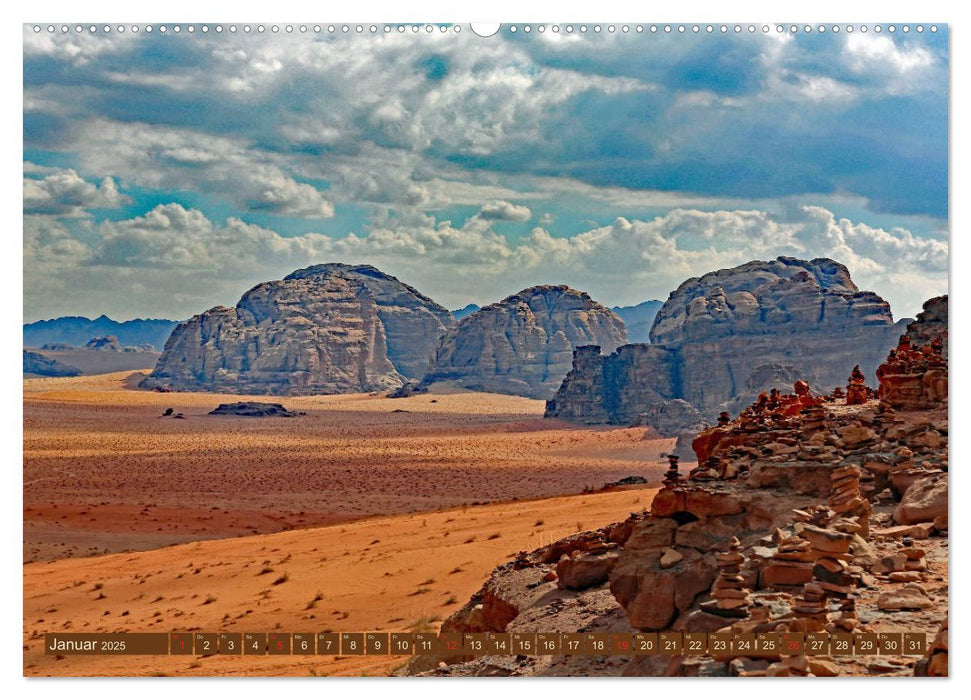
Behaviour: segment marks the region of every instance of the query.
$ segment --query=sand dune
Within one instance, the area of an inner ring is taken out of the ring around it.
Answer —
[[[105,375],[24,380],[24,557],[33,561],[153,548],[182,542],[288,530],[398,513],[421,512],[470,504],[575,494],[635,473],[657,481],[664,470],[657,458],[673,441],[650,439],[644,429],[590,429],[542,419],[544,402],[517,397],[445,390],[404,399],[359,395],[265,398],[306,414],[295,418],[249,419],[207,415],[219,402],[258,398],[196,393],[159,393],[135,390],[128,371]],[[185,419],[160,417],[167,407]]]
[[[55,657],[42,654],[43,632],[202,631],[268,632],[273,631],[430,631],[474,593],[491,570],[519,551],[540,547],[576,530],[597,528],[646,507],[656,490],[632,489],[603,493],[471,507],[414,515],[400,515],[320,528],[240,538],[188,543],[156,550],[24,565],[24,673],[33,675],[385,675],[405,661],[403,657],[262,656],[258,657]]]

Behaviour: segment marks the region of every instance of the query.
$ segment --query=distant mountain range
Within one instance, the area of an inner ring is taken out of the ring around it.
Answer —
[[[148,344],[161,351],[177,322],[163,319],[137,319],[121,322],[115,321],[104,315],[94,319],[72,316],[34,322],[23,325],[23,342],[25,347],[40,347],[46,344],[63,344],[84,347],[93,337],[115,336],[121,346],[137,346]]]
[[[633,306],[619,307],[612,307],[612,311],[622,318],[627,328],[629,343],[650,343],[649,334],[655,318],[664,302],[657,300],[649,300]]]
[[[481,306],[471,303],[460,309],[451,311],[453,316],[457,321],[480,310]]]
[[[147,343],[160,351],[178,322],[164,319],[136,319],[120,322],[111,319],[104,314],[93,320],[85,317],[69,316],[33,322],[23,326],[23,343],[25,347],[41,347],[47,344],[63,344],[83,347],[94,337],[115,336],[121,346],[139,346]],[[611,308],[626,324],[630,343],[649,343],[648,335],[655,317],[663,302],[655,300],[649,300],[634,306],[616,307]],[[461,319],[481,310],[478,304],[469,304],[463,308],[451,311],[455,319]]]

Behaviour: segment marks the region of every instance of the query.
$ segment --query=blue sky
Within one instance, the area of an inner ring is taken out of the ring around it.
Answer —
[[[311,264],[330,261],[367,262],[393,273],[449,307],[489,303],[535,283],[567,283],[611,306],[664,297],[686,278],[758,258],[828,256],[847,264],[857,284],[889,299],[896,316],[914,315],[924,298],[947,291],[947,31],[705,34],[503,32],[485,40],[467,32],[232,34],[35,33],[28,25],[24,35],[24,320],[69,314],[184,318],[217,304],[233,304],[249,286]]]

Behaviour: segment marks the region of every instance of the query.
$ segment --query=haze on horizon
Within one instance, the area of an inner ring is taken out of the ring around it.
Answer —
[[[451,309],[492,302],[533,284],[568,283],[610,307],[663,298],[688,278],[754,259],[831,257],[848,266],[856,284],[888,299],[896,318],[915,315],[925,298],[948,292],[947,33],[690,35],[508,33],[483,40],[467,32],[348,34],[36,34],[26,25],[24,37],[24,321],[70,315],[183,319],[218,304],[232,305],[252,285],[321,262],[368,263],[394,275]]]

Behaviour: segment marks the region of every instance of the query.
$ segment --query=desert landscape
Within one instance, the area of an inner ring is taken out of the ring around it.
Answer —
[[[517,552],[543,546],[579,529],[601,527],[622,514],[642,509],[656,490],[627,487],[602,493],[456,508],[427,513],[376,518],[338,525],[227,540],[188,543],[156,550],[31,564],[24,567],[24,673],[31,676],[62,675],[387,675],[405,663],[405,657],[186,657],[56,657],[42,654],[44,631],[150,631],[154,630],[291,631],[433,631],[471,596],[494,567]]]
[[[22,578],[24,676],[740,677],[948,676],[949,582],[949,39],[947,25],[777,25],[501,24],[489,27],[454,25],[51,24],[23,26]],[[420,632],[412,656],[380,656],[393,642],[341,640],[342,656],[288,654],[277,638],[251,655],[181,655],[213,643],[200,634]],[[158,633],[105,643],[65,634]]]
[[[323,265],[250,291],[238,309],[207,341],[208,321],[198,316],[178,326],[153,370],[24,379],[24,670],[26,675],[718,675],[947,675],[947,297],[928,300],[917,320],[894,323],[885,301],[858,290],[837,262],[781,259],[718,272],[699,320],[699,281],[684,298],[674,293],[658,314],[651,335],[688,333],[692,342],[623,345],[606,355],[587,338],[625,336],[624,323],[583,294],[560,287],[537,287],[453,322],[416,291],[372,268]],[[310,631],[577,632],[693,631],[922,633],[933,642],[925,657],[637,657],[397,657],[121,659],[43,654],[44,632],[298,630]],[[790,376],[833,377],[835,362],[860,351],[885,354],[871,387],[859,364],[830,392],[796,379],[791,393],[779,388]],[[410,339],[419,324],[452,324],[424,377],[399,373],[395,361],[418,367]],[[359,313],[346,291],[357,283],[358,293],[376,294],[370,315],[339,325],[342,313]],[[257,293],[276,296],[270,323],[255,322],[245,300]],[[832,347],[830,341],[857,325],[871,329],[858,346]],[[727,320],[716,308],[728,279],[736,287]],[[307,342],[302,312],[320,318],[316,342]],[[743,387],[725,383],[716,368],[750,375]],[[295,387],[337,387],[345,393],[301,395]],[[784,309],[790,321],[778,329],[763,319]],[[738,351],[765,332],[754,358]],[[248,393],[212,392],[216,385],[238,385]],[[445,353],[459,373],[435,369]],[[294,350],[298,382],[286,382]],[[173,391],[168,380],[203,386]],[[903,330],[894,347],[881,351],[894,332]],[[550,376],[563,378],[555,393],[548,388]],[[712,360],[703,374],[698,348]],[[572,323],[573,341],[556,329]],[[567,369],[561,342],[573,347]],[[695,464],[684,478],[681,457]],[[506,392],[474,391],[469,383]],[[699,344],[694,324],[707,329]]]
[[[253,397],[199,393],[162,393],[137,389],[139,375],[123,372],[86,377],[25,379],[24,384],[24,562],[157,547],[194,540],[268,533],[390,514],[429,511],[465,505],[576,494],[636,474],[657,484],[663,471],[659,455],[674,444],[645,428],[607,428],[592,430],[543,418],[544,402],[518,397],[441,389],[407,398],[354,394],[285,398],[286,408],[302,413],[292,418],[251,418],[207,415],[219,404]]]

